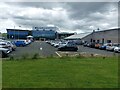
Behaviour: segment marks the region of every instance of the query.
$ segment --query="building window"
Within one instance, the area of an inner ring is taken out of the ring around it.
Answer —
[[[91,38],[91,43],[93,41]]]
[[[107,40],[107,43],[111,43],[111,40]]]
[[[95,40],[92,41],[95,42]]]
[[[101,40],[97,40],[97,43],[101,42],[99,41]]]
[[[102,43],[104,43],[104,37],[102,40]]]

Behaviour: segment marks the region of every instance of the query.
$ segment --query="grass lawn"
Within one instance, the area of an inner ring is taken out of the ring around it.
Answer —
[[[116,57],[110,57],[103,59],[105,58],[100,57],[82,58],[72,57],[74,58],[54,58],[50,57],[52,58],[48,58],[33,60],[9,60],[4,60],[2,63],[3,78],[2,85],[3,88],[117,88],[118,86],[118,61]]]

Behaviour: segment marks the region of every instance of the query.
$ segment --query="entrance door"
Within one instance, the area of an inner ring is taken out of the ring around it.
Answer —
[[[104,37],[102,40],[102,43],[104,43]]]
[[[45,41],[45,38],[40,38],[40,41]]]

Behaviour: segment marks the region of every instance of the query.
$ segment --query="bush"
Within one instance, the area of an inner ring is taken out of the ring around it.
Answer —
[[[75,57],[77,58],[84,58],[84,56],[80,54]]]
[[[14,60],[14,57],[12,56],[10,56],[9,60]]]
[[[32,58],[33,59],[38,59],[39,58],[39,54],[37,53],[35,53]]]
[[[23,60],[28,59],[29,55],[27,53],[23,55],[22,54],[22,58]]]

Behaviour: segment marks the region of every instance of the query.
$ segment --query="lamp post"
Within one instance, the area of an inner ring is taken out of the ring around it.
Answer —
[[[13,37],[15,40],[15,25],[14,28],[14,37]]]
[[[20,34],[18,29],[18,41],[19,39],[19,34]],[[21,27],[20,25],[19,27]]]

